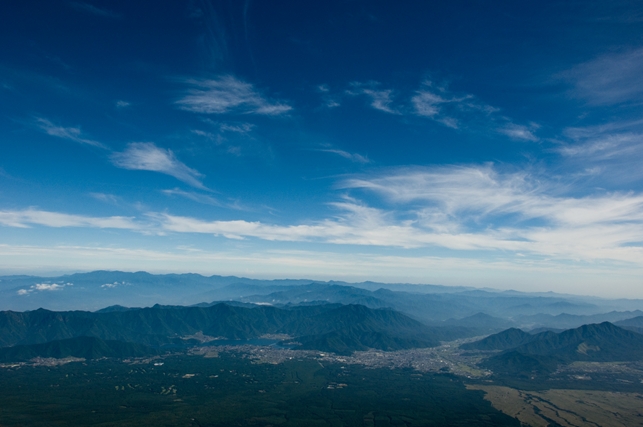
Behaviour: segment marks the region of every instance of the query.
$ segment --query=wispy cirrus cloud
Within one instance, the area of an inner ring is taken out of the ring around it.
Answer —
[[[328,108],[335,108],[341,106],[341,95],[332,95],[329,85],[325,84],[317,85],[317,92],[321,94],[323,102],[323,107]]]
[[[49,135],[65,139],[84,144],[86,144],[105,149],[108,148],[103,144],[94,140],[86,138],[79,127],[65,127],[56,125],[49,120],[42,118],[35,118],[36,125],[43,131]]]
[[[609,53],[598,57],[592,60],[578,65],[567,71],[563,72],[558,76],[568,81],[573,85],[572,96],[587,100],[590,104],[599,105],[612,105],[631,102],[640,105],[643,94],[643,47],[625,52],[617,53]]]
[[[379,89],[380,83],[373,81],[364,83],[358,82],[354,82],[350,84],[350,88],[345,92],[349,95],[355,96],[362,95],[367,97],[370,101],[370,106],[375,109],[384,112],[392,114],[401,114],[392,107],[393,101],[393,91],[388,89]]]
[[[463,102],[473,99],[472,95],[466,95],[462,97],[456,97],[448,93],[444,87],[434,87],[433,82],[427,80],[422,83],[421,88],[417,90],[415,95],[411,99],[415,115],[429,118],[443,124],[448,127],[456,129],[459,128],[459,120],[447,111],[445,107],[451,105],[456,107],[461,106]]]
[[[182,190],[178,188],[168,189],[162,190],[162,193],[171,197],[181,197],[202,204],[236,210],[245,211],[250,210],[239,202],[235,200],[229,201],[231,200],[224,201],[207,194]]]
[[[477,167],[448,167],[428,169],[405,169],[375,177],[345,180],[342,187],[363,190],[380,195],[392,205],[395,212],[402,212],[415,230],[414,239],[451,249],[470,250],[517,251],[539,256],[591,261],[603,259],[641,264],[640,257],[643,253],[643,194],[615,193],[582,197],[566,197],[556,194],[561,188],[527,172],[504,174],[498,173],[490,166]]]
[[[591,225],[626,222],[643,224],[643,195],[615,193],[603,195],[575,198],[554,195],[558,190],[557,186],[527,172],[502,174],[495,171],[490,165],[480,166],[447,167],[427,169],[405,169],[379,177],[347,180],[342,183],[343,188],[361,189],[376,193],[395,204],[419,203],[425,205],[422,209],[440,212],[465,224],[469,221],[480,222],[487,226],[496,221],[500,224],[518,224],[535,219],[542,219],[542,224],[564,226]],[[514,215],[513,219],[506,215]]]
[[[486,128],[504,135],[514,140],[534,142],[540,140],[534,133],[540,127],[534,123],[527,125],[516,124],[509,118],[500,114],[500,109],[485,103],[472,94],[455,94],[443,85],[438,85],[430,80],[425,80],[411,99],[412,110],[415,115],[427,118],[453,129],[472,128]]]
[[[248,134],[254,129],[255,125],[250,123],[244,123],[220,123],[219,128],[221,132],[231,132],[239,134]]]
[[[518,140],[535,142],[540,139],[533,133],[540,127],[534,123],[528,126],[523,125],[519,125],[512,123],[507,123],[507,124],[498,128],[498,132],[503,134],[514,140]]]
[[[380,89],[380,83],[375,81],[363,83],[353,82],[345,93],[352,96],[366,96],[370,101],[370,107],[391,114],[413,116],[429,119],[444,126],[454,129],[484,129],[494,133],[498,133],[517,141],[540,141],[535,133],[540,126],[532,122],[527,125],[516,124],[509,118],[500,114],[500,109],[485,103],[472,94],[455,93],[449,90],[447,86],[437,84],[430,80],[425,80],[413,94],[407,94],[389,89]],[[321,91],[324,96],[328,98],[328,86],[322,86],[326,91]]]
[[[97,16],[108,18],[121,18],[121,15],[110,10],[98,7],[89,3],[83,2],[69,2],[69,5],[73,8],[77,10]]]
[[[207,189],[202,183],[203,175],[196,170],[189,167],[177,159],[171,150],[158,147],[155,144],[147,142],[136,142],[128,144],[127,148],[122,152],[116,152],[111,155],[111,160],[114,165],[120,168],[132,170],[143,170],[157,172],[172,176],[196,188]]]
[[[583,127],[571,127],[564,130],[558,146],[553,149],[563,156],[563,160],[569,166],[578,171],[584,171],[589,175],[600,176],[604,183],[613,182],[629,183],[643,179],[643,170],[640,166],[643,161],[643,121],[638,120],[634,121],[623,121]]]
[[[111,194],[96,192],[92,192],[88,194],[93,198],[99,201],[110,204],[114,205],[118,205],[120,201],[120,199],[118,196]]]
[[[225,137],[220,133],[215,133],[198,129],[192,129],[191,132],[193,134],[206,139],[213,142],[218,145],[222,144],[225,140]]]
[[[302,242],[371,247],[425,248],[457,251],[465,257],[467,252],[482,251],[492,256],[528,256],[535,260],[547,258],[572,262],[612,262],[643,266],[643,193],[604,192],[583,196],[566,195],[566,187],[532,171],[502,172],[489,165],[448,166],[427,168],[403,168],[344,179],[337,187],[354,195],[329,204],[335,212],[320,219],[281,224],[243,219],[211,220],[162,212],[145,212],[143,220],[119,217],[97,218],[36,210],[0,211],[0,224],[13,227],[28,227],[33,224],[54,227],[120,228],[157,235],[168,233],[192,233],[218,235],[230,239],[256,239],[268,241]],[[179,190],[168,190],[168,195],[199,199],[199,195]],[[367,204],[354,196],[361,192],[374,202]]]
[[[190,87],[184,96],[174,103],[181,109],[197,113],[210,114],[224,114],[228,113],[264,115],[269,116],[277,116],[286,114],[292,110],[291,106],[282,101],[277,101],[266,98],[251,84],[238,79],[230,75],[212,79],[187,79],[182,82]]]
[[[177,196],[181,197],[203,204],[214,206],[218,206],[222,207],[227,206],[217,199],[209,195],[195,192],[185,191],[178,188],[168,189],[162,190],[162,193],[168,196]]]
[[[4,210],[0,211],[0,225],[21,228],[28,228],[33,225],[37,225],[56,228],[71,227],[106,228],[136,230],[143,228],[131,217],[116,216],[106,217],[96,217],[47,211],[31,208],[23,210]]]
[[[589,138],[584,138],[580,141],[574,144],[564,144],[556,150],[563,155],[569,157],[580,158],[591,161],[600,161],[614,159],[622,159],[634,155],[640,160],[643,155],[643,134],[624,132],[626,133],[606,134],[597,134]]]
[[[337,149],[331,148],[327,148],[323,149],[318,149],[317,151],[325,152],[335,154],[340,156],[353,162],[364,164],[372,162],[368,157],[357,153],[351,153],[344,150]]]
[[[253,135],[254,124],[243,122],[217,122],[207,119],[203,120],[214,127],[213,131],[198,129],[191,129],[192,133],[213,142],[215,145],[225,145],[225,151],[229,154],[240,156],[244,154],[256,154],[257,148],[261,145]]]
[[[193,129],[191,132],[196,135],[206,138],[213,141],[218,144],[222,143],[226,139],[224,135],[227,133],[236,134],[240,136],[248,136],[256,126],[253,124],[244,122],[238,123],[219,123],[208,120],[206,121],[217,129],[217,132],[204,131],[199,129]]]
[[[558,259],[591,261],[604,260],[642,264],[643,247],[639,245],[643,238],[643,197],[619,194],[581,199],[523,195],[517,203],[510,199],[513,190],[495,181],[481,196],[458,185],[459,194],[429,198],[428,207],[411,210],[386,210],[370,207],[351,199],[333,204],[340,212],[335,218],[297,225],[283,225],[267,224],[257,221],[206,221],[195,218],[163,214],[156,216],[162,229],[169,232],[214,234],[233,239],[255,238],[269,241],[320,242],[333,244],[411,248],[434,247],[458,251],[483,251],[527,254],[538,257],[557,257]],[[512,215],[519,219],[510,226],[496,220],[503,215]],[[458,176],[462,183],[471,185],[475,182]],[[426,193],[412,199],[426,202]],[[541,219],[538,225],[528,224],[535,219]],[[499,192],[504,194],[486,200]],[[485,226],[480,226],[480,221],[486,221]]]
[[[333,220],[328,219],[308,224],[286,225],[265,224],[259,221],[234,220],[230,221],[206,221],[195,218],[165,214],[158,214],[156,217],[159,221],[163,230],[170,232],[193,233],[201,233],[219,235],[232,239],[256,238],[271,241],[310,242],[323,242],[327,243],[407,247],[417,247],[417,241],[410,234],[414,231],[410,228],[382,223],[382,213],[374,209],[354,204],[338,203],[337,207],[345,210],[346,217]]]

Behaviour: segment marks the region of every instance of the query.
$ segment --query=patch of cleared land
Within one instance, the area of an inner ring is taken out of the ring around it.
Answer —
[[[485,391],[485,399],[489,400],[495,408],[518,419],[525,425],[536,427],[547,427],[552,423],[556,423],[564,427],[583,427],[587,426],[596,427],[610,426],[621,427],[643,426],[643,395],[636,393],[626,393],[586,390],[573,390],[555,389],[539,392],[519,390],[500,386],[488,386],[470,385],[466,388]]]

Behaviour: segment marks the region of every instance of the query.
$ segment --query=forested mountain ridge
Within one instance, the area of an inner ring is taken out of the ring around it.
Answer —
[[[461,328],[440,328],[430,327],[391,309],[371,309],[365,306],[331,304],[282,308],[267,306],[243,307],[222,303],[206,307],[170,307],[156,306],[149,308],[87,312],[82,311],[56,312],[42,309],[25,312],[0,311],[0,346],[31,345],[81,337],[94,337],[102,340],[127,342],[159,347],[190,343],[190,336],[200,334],[211,339],[244,340],[258,338],[267,334],[284,334],[294,337],[302,348],[317,349],[345,353],[368,348],[391,350],[438,345],[441,339],[462,333]]]

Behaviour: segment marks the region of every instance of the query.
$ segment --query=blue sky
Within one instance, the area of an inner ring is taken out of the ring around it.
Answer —
[[[191,1],[164,2],[27,0],[0,5],[0,272],[45,274],[104,269],[231,274],[262,278],[279,277],[429,283],[643,298],[643,4],[634,1],[524,2],[439,1],[425,2],[343,1]]]

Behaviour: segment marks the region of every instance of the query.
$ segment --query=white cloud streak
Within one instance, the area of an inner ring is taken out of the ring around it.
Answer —
[[[323,107],[330,109],[335,108],[341,106],[341,95],[331,95],[331,91],[329,85],[325,84],[317,86],[316,91],[321,94],[322,99],[323,103]]]
[[[42,283],[33,285],[28,288],[19,289],[17,292],[18,295],[25,296],[30,294],[34,292],[50,291],[60,291],[67,287],[73,286],[73,283],[66,283],[61,284],[51,283]]]
[[[201,182],[204,175],[180,162],[171,150],[157,147],[155,144],[146,142],[136,142],[128,145],[125,151],[111,154],[112,163],[118,167],[131,170],[141,170],[152,171],[166,174],[174,177],[196,188],[207,189]]]
[[[556,147],[555,151],[562,155],[570,167],[583,171],[588,175],[600,177],[605,183],[612,182],[628,183],[643,179],[643,169],[640,164],[643,160],[643,130],[640,121],[630,122],[610,123],[598,126],[567,128],[563,133],[566,140]]]
[[[36,118],[36,123],[39,128],[49,135],[65,139],[106,149],[108,147],[97,141],[85,138],[80,128],[76,127],[64,127],[53,124],[51,121],[43,118]]]
[[[399,112],[392,108],[393,98],[392,100],[393,90],[384,90],[378,89],[380,83],[376,82],[361,83],[359,82],[353,82],[350,89],[346,91],[347,94],[355,96],[359,95],[363,95],[370,99],[370,106],[377,110],[391,114],[400,114]],[[328,104],[327,102],[327,106],[334,107],[340,105]]]
[[[80,2],[70,2],[69,4],[74,8],[81,11],[94,15],[102,17],[111,18],[119,18],[122,16],[106,9],[100,8],[88,3]]]
[[[221,132],[231,132],[241,134],[247,134],[251,132],[256,125],[249,123],[238,123],[234,124],[228,123],[222,123],[218,125]]]
[[[533,130],[537,129],[537,126],[531,126],[531,127],[510,123],[506,125],[499,128],[497,131],[515,140],[529,141],[534,142],[538,141],[539,139],[533,132]]]
[[[338,155],[353,162],[363,164],[370,163],[370,159],[368,157],[361,155],[357,153],[352,153],[342,150],[336,149],[332,149],[319,149],[318,151],[330,153]]]
[[[456,95],[448,91],[446,87],[435,85],[431,80],[425,80],[415,94],[411,99],[413,107],[414,114],[431,119],[444,125],[451,128],[457,129],[461,127],[460,121],[465,117],[469,121],[476,120],[483,116],[485,119],[500,110],[480,102],[472,94]]]
[[[181,197],[203,204],[214,206],[218,206],[223,207],[228,206],[221,202],[217,199],[209,195],[194,192],[190,192],[182,190],[178,188],[162,190],[162,193],[168,196],[177,196]]]
[[[571,82],[574,87],[572,93],[575,97],[586,99],[590,104],[599,105],[611,105],[629,102],[640,104],[643,93],[643,48],[626,52],[606,54],[595,59],[579,65],[561,74],[562,78]]]
[[[114,205],[118,205],[120,200],[119,197],[116,196],[112,194],[93,192],[92,192],[88,194],[95,199],[100,201],[106,203]]]
[[[451,97],[446,99],[444,94],[437,93],[432,88],[432,83],[429,81],[425,81],[422,86],[411,99],[412,104],[416,115],[432,119],[450,128],[457,129],[459,124],[457,119],[446,114],[443,110],[444,104],[453,104],[457,105],[470,97],[458,98]],[[444,90],[439,91],[444,93]]]
[[[292,107],[284,102],[267,99],[255,89],[253,85],[229,75],[213,79],[204,80],[192,79],[185,80],[184,83],[191,87],[182,98],[175,102],[180,109],[197,113],[210,114],[224,114],[228,113],[249,114],[272,116],[284,115],[291,111]]]
[[[6,210],[0,211],[0,225],[21,228],[28,228],[33,225],[37,225],[56,228],[67,227],[82,227],[123,229],[136,230],[142,227],[130,217],[115,216],[109,217],[95,217],[46,211],[29,208],[24,210]]]
[[[615,193],[577,198],[552,195],[555,189],[525,173],[515,174],[500,174],[487,167],[449,167],[433,169],[404,170],[379,177],[347,180],[343,184],[344,188],[360,189],[375,193],[397,207],[413,205],[416,216],[411,222],[417,229],[418,237],[434,239],[437,245],[454,249],[486,249],[519,251],[546,256],[563,256],[568,258],[589,260],[608,259],[641,263],[643,251],[643,194]]]
[[[514,140],[535,142],[541,140],[535,133],[540,126],[535,123],[524,125],[514,123],[510,118],[499,114],[500,109],[484,103],[471,94],[456,94],[443,85],[439,85],[430,80],[425,80],[412,95],[406,94],[389,89],[381,89],[378,81],[360,82],[352,82],[349,89],[345,91],[343,95],[354,96],[364,96],[369,99],[371,108],[387,113],[398,115],[412,115],[430,120],[452,129],[482,129],[494,133],[504,135]],[[336,97],[330,97],[330,88],[326,85],[321,85],[316,90],[321,93],[327,108],[341,106]]]
[[[427,118],[453,129],[459,129],[469,127],[484,127],[494,129],[498,132],[514,140],[535,142],[540,139],[533,133],[539,126],[533,123],[528,126],[515,124],[505,117],[497,114],[500,110],[478,100],[474,95],[468,94],[457,95],[451,92],[446,87],[435,85],[431,80],[425,80],[411,99],[412,108],[415,115]]]
[[[33,224],[54,227],[87,227],[128,229],[158,235],[166,233],[189,233],[210,234],[236,240],[251,239],[287,242],[304,242],[371,247],[422,248],[441,248],[460,252],[483,251],[489,254],[524,254],[535,260],[546,258],[576,262],[612,262],[643,266],[643,193],[605,193],[582,197],[564,196],[561,187],[525,171],[518,173],[500,173],[490,165],[429,168],[401,169],[343,181],[339,187],[352,192],[362,191],[378,196],[383,203],[381,207],[373,207],[347,196],[343,200],[330,204],[338,213],[324,219],[284,225],[244,220],[209,220],[166,213],[147,212],[145,222],[121,217],[96,218],[35,210],[15,211],[0,211],[0,224],[15,227],[28,227]],[[187,197],[192,195],[169,190],[169,194]]]

